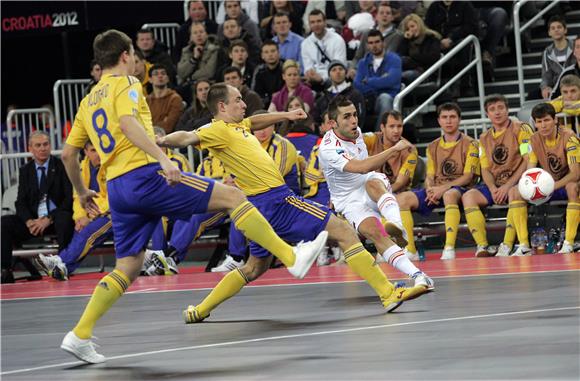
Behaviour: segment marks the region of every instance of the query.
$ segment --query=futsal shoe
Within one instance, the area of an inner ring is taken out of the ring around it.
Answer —
[[[414,286],[422,286],[426,288],[427,290],[432,291],[434,290],[434,281],[428,276],[424,273],[422,272],[418,272],[414,274],[410,277],[414,280]]]
[[[387,312],[391,312],[398,308],[404,301],[411,300],[416,298],[430,291],[422,285],[414,286],[410,288],[404,286],[403,282],[396,283],[393,291],[390,296],[382,301],[383,305]]]
[[[476,250],[475,257],[481,258],[484,257],[491,257],[495,255],[492,253],[490,253],[488,246],[486,246],[478,245]]]
[[[441,260],[450,260],[455,259],[456,255],[456,253],[454,247],[445,247],[442,253]]]
[[[106,358],[102,355],[96,352],[95,348],[99,346],[91,341],[91,339],[82,339],[78,338],[74,332],[70,330],[64,338],[61,344],[61,349],[65,350],[79,359],[85,362],[92,364],[102,363],[106,361]]]
[[[404,236],[405,230],[401,227],[394,223],[387,221],[384,225],[385,230],[396,244],[400,247],[403,248],[407,246],[408,242]]]
[[[569,254],[573,253],[573,245],[567,241],[564,241],[562,247],[558,252],[558,254]]]
[[[532,254],[532,250],[526,245],[519,245],[518,249],[511,255],[514,256],[531,256]]]
[[[512,248],[504,243],[501,243],[498,248],[496,255],[498,257],[505,257],[510,256],[512,249]]]
[[[169,256],[167,256],[166,259],[169,271],[173,274],[178,274],[179,272],[177,264],[173,257]]]
[[[418,261],[420,260],[419,256],[416,252],[412,252],[405,248],[404,251],[405,254],[409,260],[414,261]]]
[[[155,250],[151,252],[151,264],[146,271],[146,275],[175,275],[171,270],[166,257],[162,250]]]
[[[295,262],[293,266],[287,268],[291,275],[292,275],[298,279],[303,279],[317,258],[325,247],[328,236],[328,232],[322,231],[314,241],[304,243],[302,242],[295,247],[293,249],[295,256]]]
[[[183,317],[186,324],[190,324],[202,322],[205,318],[209,317],[209,314],[203,318],[200,314],[196,307],[196,306],[191,305],[187,307],[187,309],[183,311]]]
[[[224,260],[220,265],[215,267],[211,269],[211,272],[227,272],[240,268],[244,265],[244,260],[236,261],[231,255],[227,254]]]
[[[318,267],[327,266],[330,264],[330,257],[327,246],[325,247],[322,252],[318,257],[316,262]]]
[[[42,254],[40,254],[33,260],[35,265],[49,276],[55,279],[63,281],[68,279],[68,271],[60,256],[56,255],[47,256]]]

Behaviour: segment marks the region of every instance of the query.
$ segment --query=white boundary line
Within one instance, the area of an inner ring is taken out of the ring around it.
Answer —
[[[484,274],[454,275],[433,276],[432,279],[468,278],[487,277],[514,275],[544,274],[547,273],[574,272],[580,272],[580,269],[567,269],[563,270],[555,270],[535,271],[506,273]],[[311,285],[321,285],[343,283],[362,283],[366,281],[360,279],[355,280],[341,281],[331,281],[313,282],[299,283],[279,284],[247,285],[243,288],[280,287],[289,287]],[[204,288],[188,288],[176,290],[163,290],[155,288],[149,288],[141,290],[130,291],[125,294],[149,294],[160,293],[181,292],[204,291],[211,290],[215,287],[206,287]],[[82,298],[91,296],[91,293],[79,295],[64,295],[50,296],[30,297],[6,299],[1,299],[0,302],[6,302],[28,300],[57,299],[58,298]],[[390,281],[397,280],[405,280],[408,278],[402,278],[398,277],[389,279]]]
[[[193,346],[181,347],[153,351],[139,352],[130,354],[107,357],[107,361],[168,353],[183,351],[231,346],[242,344],[255,343],[299,338],[335,334],[347,333],[379,329],[415,325],[436,323],[451,322],[461,320],[470,320],[497,317],[539,313],[580,309],[580,306],[567,307],[518,311],[488,314],[435,319],[411,322],[396,323],[344,329],[314,332],[308,333],[289,335],[274,336],[252,339],[225,342]],[[58,368],[64,366],[85,364],[84,362],[74,361],[42,366],[30,368],[18,369],[0,373],[0,375],[6,375],[23,373],[54,368]]]

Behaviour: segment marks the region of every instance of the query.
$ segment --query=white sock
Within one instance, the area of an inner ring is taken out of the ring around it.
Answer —
[[[409,259],[404,253],[402,249],[398,245],[393,245],[385,250],[382,255],[389,264],[398,270],[404,273],[409,276],[411,276],[416,273],[420,271]]]
[[[382,216],[388,221],[393,223],[402,228],[402,223],[399,206],[396,199],[394,195],[390,193],[385,193],[378,199],[377,206]]]

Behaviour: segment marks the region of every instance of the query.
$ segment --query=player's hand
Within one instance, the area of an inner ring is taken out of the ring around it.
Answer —
[[[412,144],[409,141],[405,140],[402,139],[395,144],[394,148],[398,151],[403,151],[403,150],[412,148]]]
[[[166,147],[165,138],[165,136],[157,136],[156,134],[155,138],[156,144],[160,147]]]
[[[546,100],[549,99],[550,95],[552,91],[552,88],[548,87],[546,87],[541,89],[542,98]]]
[[[307,118],[308,116],[306,112],[300,108],[301,109],[298,109],[287,112],[286,118],[291,121],[302,120]]]
[[[163,170],[168,185],[173,186],[179,183],[181,179],[181,171],[174,165],[172,161],[167,158],[160,163]]]
[[[87,217],[82,217],[75,221],[75,231],[79,232],[91,222],[91,220]]]
[[[506,204],[508,199],[508,195],[509,189],[510,188],[505,185],[495,189],[492,193],[492,198],[497,205]]]
[[[452,40],[449,38],[445,38],[441,40],[440,45],[441,43],[441,48],[445,50],[450,48],[452,44]]]
[[[95,215],[102,214],[97,204],[93,198],[99,197],[98,193],[93,190],[87,189],[86,192],[78,194],[79,200],[83,208],[90,214],[97,214]]]
[[[356,77],[356,69],[352,68],[349,68],[347,72],[346,77],[352,80]]]

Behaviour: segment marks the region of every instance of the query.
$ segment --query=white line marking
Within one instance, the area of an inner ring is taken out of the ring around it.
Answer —
[[[570,310],[580,309],[580,306],[530,310],[508,312],[447,318],[418,321],[360,327],[345,329],[288,335],[274,336],[261,338],[242,340],[210,344],[182,347],[160,350],[135,353],[108,357],[107,361],[122,359],[182,351],[230,346],[243,344],[281,340],[333,334],[347,333],[387,328],[434,323],[449,322],[461,320],[468,320],[517,315]],[[0,375],[5,375],[22,373],[61,367],[64,366],[85,364],[77,360],[76,362],[68,362],[29,368],[19,369],[0,373]]]
[[[452,275],[432,276],[433,279],[471,278],[484,277],[509,276],[552,273],[571,272],[580,272],[580,269],[567,269],[563,270],[556,270],[534,271],[524,272],[485,274]],[[342,283],[364,283],[365,281],[361,279],[353,280],[340,281],[342,280],[283,284],[252,284],[244,286],[244,288],[277,287],[290,287],[310,285],[322,285]],[[92,290],[91,293],[75,295],[60,295],[50,296],[28,297],[5,299],[0,299],[0,302],[4,302],[28,300],[50,299],[65,298],[81,298],[91,296]],[[151,289],[148,289],[131,291],[127,294],[136,293],[152,294],[159,293],[181,292],[202,291],[211,291],[215,287],[206,287],[202,288],[187,288],[175,290],[152,289],[157,291],[147,291]],[[406,278],[395,277],[397,278],[389,278],[390,281],[409,280]],[[273,281],[277,279],[268,279],[268,281]],[[286,281],[286,278],[280,280]]]

